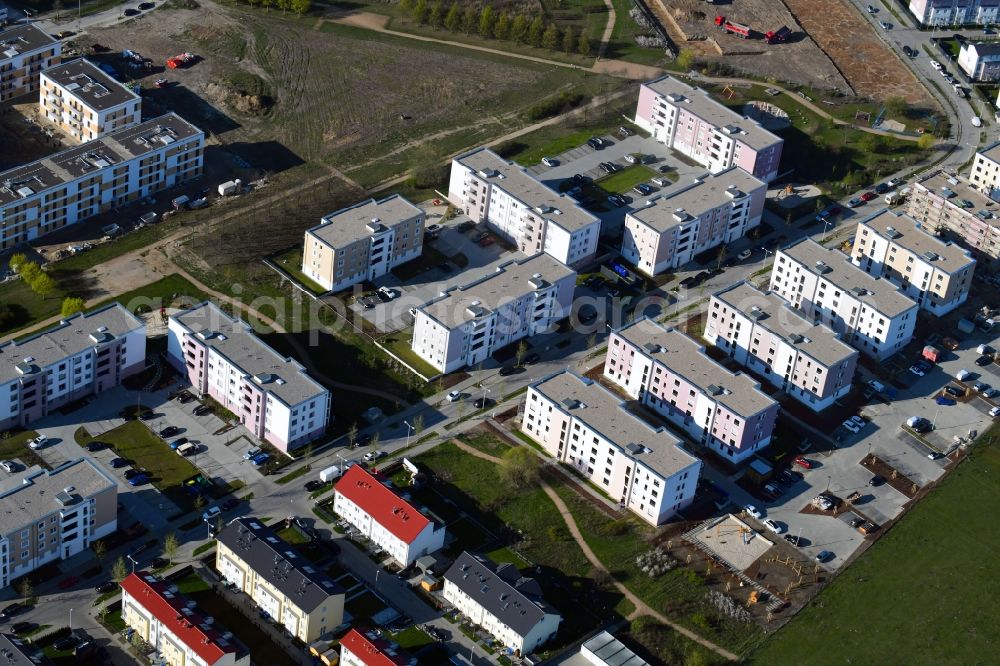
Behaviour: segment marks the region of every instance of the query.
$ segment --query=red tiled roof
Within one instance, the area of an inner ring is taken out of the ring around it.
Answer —
[[[236,653],[236,648],[234,644],[220,645],[221,635],[213,629],[203,629],[199,626],[205,619],[197,613],[190,615],[183,613],[182,609],[186,607],[186,600],[177,594],[169,598],[163,594],[169,590],[165,583],[155,580],[149,572],[138,571],[131,574],[120,583],[123,590],[140,604],[170,632],[180,640],[208,664],[214,664],[220,660],[228,653]]]
[[[411,544],[431,521],[410,504],[398,496],[360,465],[356,464],[350,467],[335,487],[335,491],[359,506],[377,522],[402,541]]]
[[[388,651],[391,645],[386,641],[378,638],[370,639],[353,627],[340,641],[342,650],[346,649],[368,666],[405,666],[414,661],[402,651],[393,653]]]

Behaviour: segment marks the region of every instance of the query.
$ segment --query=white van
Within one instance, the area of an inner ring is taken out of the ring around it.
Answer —
[[[194,454],[197,450],[196,446],[190,442],[186,442],[175,450],[180,455],[186,457]]]
[[[955,379],[961,382],[965,381],[971,377],[971,373],[965,369],[960,369],[955,375]]]
[[[340,477],[342,472],[339,465],[335,465],[322,470],[319,474],[319,480],[324,483],[328,483]]]

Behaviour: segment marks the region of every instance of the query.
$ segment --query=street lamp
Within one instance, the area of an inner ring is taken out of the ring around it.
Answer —
[[[771,250],[769,250],[765,247],[761,247],[760,249],[764,252],[764,258],[762,262],[762,266],[766,265],[766,262],[769,254],[774,254],[775,252]]]
[[[484,392],[483,395],[483,405],[484,409],[486,407],[487,395],[488,394],[490,393],[490,389],[483,387]]]
[[[408,448],[411,434],[415,429],[409,422],[404,420],[404,424],[407,428],[407,434],[405,446]]]
[[[136,561],[131,554],[127,554],[126,556],[128,560],[132,563],[132,572],[134,575],[137,563]]]
[[[826,218],[824,221],[824,236],[825,236],[829,228],[829,227],[833,222],[833,220]]]
[[[343,474],[344,466],[345,462],[346,462],[342,454],[338,452],[338,453],[334,454],[340,459],[340,470],[341,474]]]
[[[69,627],[71,633],[73,628],[72,621],[73,608],[69,608]]]

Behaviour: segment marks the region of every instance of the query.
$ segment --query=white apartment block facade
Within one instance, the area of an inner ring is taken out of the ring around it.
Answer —
[[[1000,200],[1000,140],[980,149],[976,154],[969,176],[969,182],[988,198],[992,200]]]
[[[741,462],[769,445],[779,409],[778,403],[760,390],[760,384],[747,375],[732,372],[708,357],[703,346],[682,333],[644,318],[612,333],[609,340],[603,376],[621,389],[630,397],[649,407],[683,430],[694,442],[731,463]]]
[[[41,115],[78,143],[85,143],[141,122],[141,97],[83,58],[60,63],[42,71],[40,77],[39,103]]]
[[[967,42],[962,44],[957,64],[973,82],[990,82],[1000,79],[1000,45],[993,43],[983,43]]]
[[[383,484],[380,479],[366,470],[360,465],[352,465],[335,485],[333,510],[358,530],[360,534],[378,545],[405,568],[421,557],[443,548],[446,531],[444,525],[438,525]]]
[[[684,450],[680,440],[664,427],[654,428],[628,411],[624,402],[593,380],[582,378],[567,369],[531,384],[524,402],[521,430],[558,461],[573,468],[612,498],[653,526],[664,523],[693,501],[702,462]]]
[[[693,159],[715,173],[737,166],[768,183],[777,176],[784,141],[765,129],[757,122],[743,116],[711,98],[707,92],[669,76],[641,84],[635,119],[636,124],[652,134],[653,138]]]
[[[542,252],[569,266],[576,266],[591,260],[596,254],[601,227],[601,220],[581,207],[569,196],[557,193],[519,166],[503,159],[489,149],[479,148],[453,158],[448,194],[448,199],[474,222],[486,224],[526,255]]]
[[[205,302],[169,317],[167,337],[167,361],[188,379],[198,393],[207,394],[238,416],[241,422],[255,437],[267,441],[285,453],[304,446],[324,433],[330,420],[331,393],[310,377],[297,361],[280,355],[258,338],[251,327],[243,321],[231,318],[211,302]]]
[[[17,485],[7,487],[0,495],[0,588],[8,586],[12,580],[29,573],[48,563],[68,559],[86,550],[94,542],[117,530],[117,485],[114,479],[86,457],[63,463],[51,471],[32,468]]]
[[[727,353],[731,358],[812,410],[820,412],[851,391],[859,354],[828,327],[805,318],[775,294],[760,291],[744,281],[712,295],[703,336],[706,340]]]
[[[953,240],[972,251],[980,263],[990,263],[995,267],[1000,256],[1000,204],[989,195],[996,192],[994,182],[987,170],[978,170],[989,162],[977,159],[972,168],[972,177],[980,180],[981,184],[977,186],[958,176],[951,176],[941,171],[933,173],[911,185],[911,193],[906,203],[905,212],[929,232]],[[998,151],[992,150],[985,154],[995,156]]]
[[[912,338],[916,322],[918,305],[887,280],[875,278],[853,264],[848,256],[835,249],[828,249],[807,238],[777,251],[771,275],[770,289],[814,321],[823,322],[842,335],[844,340],[863,353],[878,360],[883,360],[902,350]]]
[[[1000,22],[1000,6],[993,0],[910,0],[908,7],[910,11],[921,26],[958,26],[966,24],[976,24],[985,25]]]
[[[39,72],[59,62],[62,50],[62,43],[41,30],[35,23],[29,23],[0,30],[0,102],[38,91],[39,85]]]
[[[37,161],[0,173],[0,251],[12,248],[68,226],[200,176],[203,168],[204,133],[175,114],[170,113],[140,124],[116,131],[99,139],[67,149]]]
[[[919,304],[922,309],[939,316],[946,314],[967,301],[976,264],[970,252],[927,233],[921,225],[902,213],[882,211],[858,222],[852,250],[852,262],[870,275],[887,279]]]
[[[412,350],[439,371],[445,374],[483,361],[500,348],[536,334],[549,331],[553,325],[570,314],[577,273],[549,255],[538,254],[519,262],[513,261],[499,266],[495,272],[460,288],[451,288],[436,299],[416,308],[412,342]]]
[[[69,402],[106,391],[119,385],[124,378],[144,369],[146,334],[144,323],[116,302],[100,310],[67,318],[55,326],[24,340],[0,344],[0,430],[16,427],[24,427],[48,415]]]
[[[373,280],[384,275],[397,266],[420,256],[422,252],[425,217],[424,212],[399,194],[378,201],[372,199],[335,212],[322,218],[321,224],[305,231],[302,272],[328,291],[338,291],[360,282]]]
[[[738,167],[733,167],[725,171],[695,179],[693,183],[670,190],[648,202],[644,207],[631,210],[625,215],[625,230],[621,249],[623,257],[635,265],[639,271],[651,276],[676,268],[692,260],[700,252],[734,242],[746,236],[750,230],[760,224],[766,193],[766,184]]]

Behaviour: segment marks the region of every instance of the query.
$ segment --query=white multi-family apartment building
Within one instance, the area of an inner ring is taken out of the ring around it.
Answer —
[[[690,261],[700,252],[736,241],[760,224],[766,193],[766,184],[737,166],[722,172],[694,179],[693,183],[674,188],[651,200],[644,206],[629,211],[625,217],[625,231],[622,244],[622,255],[642,272],[651,276],[676,268]]]
[[[398,644],[386,640],[376,631],[359,630],[352,627],[339,641],[340,649],[339,666],[417,666],[420,662],[400,648]]]
[[[117,530],[117,482],[87,457],[63,463],[49,472],[35,467],[18,481],[7,481],[0,491],[0,587],[6,587],[14,579],[29,573],[48,563],[68,559],[88,549],[92,543]]]
[[[459,556],[444,575],[443,597],[474,624],[479,626],[496,638],[499,643],[513,651],[516,656],[525,657],[555,636],[562,618],[557,611],[543,601],[541,587],[535,579],[524,576],[513,563],[496,564],[486,556],[465,551]]]
[[[978,151],[975,157],[969,176],[969,182],[987,197],[992,200],[1000,200],[1000,141],[993,143]]]
[[[652,134],[653,138],[693,159],[715,173],[737,166],[768,183],[777,176],[783,144],[783,140],[765,129],[754,120],[744,117],[715,100],[705,91],[668,75],[641,85],[635,119],[636,124]]]
[[[309,376],[301,364],[276,352],[256,336],[249,324],[229,316],[210,301],[170,316],[168,324],[167,360],[186,377],[198,393],[207,394],[238,416],[242,424],[256,436],[286,453],[303,446],[324,433],[329,422],[331,405],[331,393]]]
[[[960,26],[966,24],[979,24],[984,25],[1000,22],[1000,6],[993,0],[910,0],[908,8],[921,26]]]
[[[601,220],[583,208],[569,196],[557,193],[519,166],[503,159],[487,148],[479,148],[453,158],[447,199],[476,223],[485,223],[528,256],[543,252],[571,267],[583,263],[595,257],[601,228]]]
[[[665,427],[654,428],[628,410],[624,402],[598,383],[564,370],[531,384],[525,399],[521,427],[522,432],[535,441],[551,456],[582,474],[609,496],[654,526],[662,524],[693,501],[702,463],[682,448],[682,442]]]
[[[814,411],[825,409],[851,390],[859,352],[841,340],[839,335],[826,326],[806,318],[775,294],[760,291],[746,282],[741,282],[712,295],[704,331],[704,338],[754,373]]]
[[[416,308],[412,342],[413,351],[443,374],[482,362],[500,348],[530,336],[549,331],[554,324],[570,314],[577,273],[549,255],[538,254],[520,262],[512,261],[498,267],[496,271],[460,288],[450,288],[439,297]]]
[[[769,445],[779,408],[778,403],[760,390],[760,384],[747,375],[729,370],[710,358],[695,340],[672,328],[667,328],[644,317],[610,335],[604,370],[604,377],[687,433],[697,444],[734,463],[746,459]]]
[[[39,87],[39,73],[59,61],[62,50],[62,42],[44,32],[34,22],[0,30],[0,102],[37,91]]]
[[[989,196],[995,192],[995,182],[985,169],[988,162],[977,158],[972,170],[972,178],[979,178],[981,184],[975,186],[963,178],[938,171],[912,184],[905,212],[930,233],[952,239],[972,251],[979,262],[996,264],[1000,256],[1000,204]],[[1000,151],[989,150],[985,155],[996,157]]]
[[[138,636],[155,650],[158,656],[155,662],[173,666],[250,666],[250,650],[235,641],[232,635],[212,618],[202,615],[193,602],[181,595],[176,587],[160,580],[149,572],[140,570],[132,573],[121,581],[121,617],[125,624],[134,630]]]
[[[444,545],[445,527],[436,523],[395,493],[374,475],[359,465],[352,465],[335,486],[333,510],[358,530],[360,534],[378,545],[405,568],[421,557],[439,550]]]
[[[990,82],[1000,79],[1000,44],[993,42],[988,43],[966,42],[962,45],[956,65],[973,81],[978,82]]]
[[[918,304],[887,280],[873,277],[852,263],[850,257],[835,249],[828,249],[809,238],[805,238],[777,251],[771,275],[770,289],[813,320],[823,322],[842,335],[844,340],[866,355],[882,360],[902,350],[912,338],[917,317]]]
[[[141,370],[145,365],[145,324],[117,302],[87,314],[81,313],[68,318],[56,325],[27,339],[0,344],[0,430],[25,426],[46,416],[69,402],[106,391],[119,385],[124,378]]]
[[[44,158],[0,173],[0,252],[165,189],[200,176],[203,168],[204,133],[175,114],[170,113],[134,126],[118,130],[93,141],[67,149]]]
[[[85,143],[124,128],[138,124],[141,120],[141,97],[85,59],[79,59],[63,62],[42,71],[40,77],[39,105],[41,114],[77,143]]]
[[[322,218],[321,224],[306,231],[303,254],[302,272],[327,290],[337,291],[363,281],[374,280],[398,265],[419,257],[422,252],[425,216],[424,212],[399,194],[378,201],[372,199],[335,212]]]
[[[265,611],[292,635],[307,644],[340,626],[343,622],[345,591],[321,568],[316,567],[269,527],[253,517],[240,517],[232,521],[216,535],[216,568],[223,578],[253,599],[257,607]]]
[[[887,279],[916,301],[921,308],[936,315],[944,315],[965,302],[968,298],[976,263],[970,251],[931,235],[911,218],[901,213],[884,210],[861,220],[858,224],[851,252],[853,263],[871,275]]]

